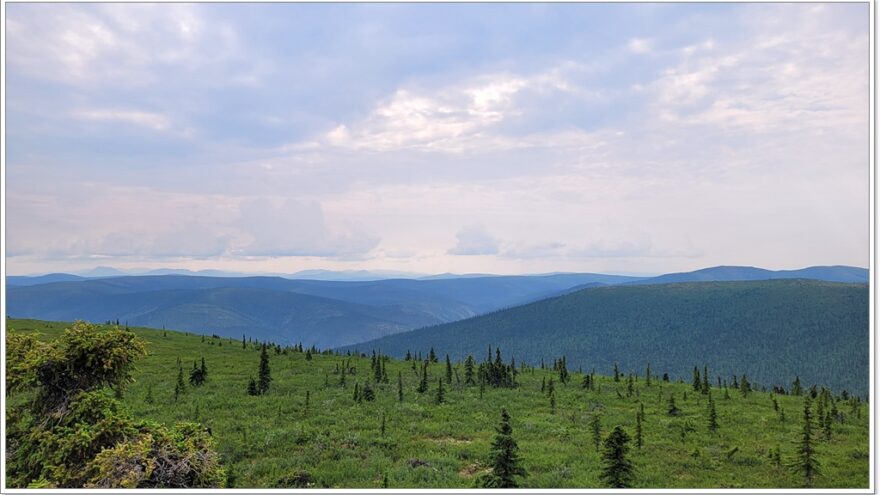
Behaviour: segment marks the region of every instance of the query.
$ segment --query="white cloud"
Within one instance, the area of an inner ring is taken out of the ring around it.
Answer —
[[[571,83],[563,75],[564,71],[579,68],[576,64],[566,63],[531,76],[508,74],[486,74],[472,78],[469,82],[441,88],[431,91],[400,88],[382,101],[363,119],[336,125],[317,140],[287,145],[285,149],[292,150],[314,147],[319,143],[334,147],[359,151],[382,152],[405,150],[456,153],[478,150],[507,149],[529,146],[527,142],[507,136],[496,128],[499,124],[523,115],[523,110],[517,100],[528,94],[567,93],[581,97],[594,95]]]
[[[499,241],[492,236],[483,225],[474,224],[462,228],[456,235],[457,241],[456,245],[448,251],[448,254],[457,255],[493,255],[498,253],[499,249]]]
[[[73,112],[72,116],[80,120],[100,122],[119,122],[148,128],[157,131],[166,131],[171,125],[171,119],[166,115],[159,113],[134,110],[114,109],[93,109],[89,110],[78,110]]]
[[[650,40],[642,38],[633,38],[628,41],[627,46],[630,51],[637,54],[645,54],[650,52],[652,48],[652,43]]]

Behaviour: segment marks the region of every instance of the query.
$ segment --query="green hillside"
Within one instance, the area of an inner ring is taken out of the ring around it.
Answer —
[[[344,348],[370,352],[373,348],[399,358],[408,351],[425,353],[431,347],[444,350],[458,360],[468,353],[482,356],[489,345],[499,346],[519,360],[535,363],[566,354],[571,368],[595,369],[608,374],[616,361],[624,371],[643,370],[648,363],[657,371],[683,377],[694,366],[708,365],[724,378],[744,374],[764,386],[780,385],[787,389],[797,375],[804,382],[865,395],[868,389],[869,361],[868,285],[803,280],[776,280],[741,282],[710,282],[594,288],[465,320],[411,331]]]
[[[438,346],[439,363],[429,365],[428,392],[418,393],[420,363],[390,360],[384,362],[389,383],[373,383],[370,357],[352,358],[344,387],[336,370],[347,357],[291,351],[269,352],[272,382],[266,395],[250,396],[246,392],[249,379],[257,376],[260,351],[254,343],[243,346],[241,341],[138,328],[133,331],[145,340],[148,355],[136,363],[134,382],[123,394],[123,400],[134,416],[167,424],[197,420],[210,429],[233,487],[287,487],[291,486],[380,488],[430,487],[468,488],[488,469],[489,452],[502,407],[510,411],[513,438],[518,442],[520,459],[529,476],[518,480],[523,488],[602,487],[600,457],[593,445],[590,420],[598,414],[602,439],[618,424],[634,438],[639,407],[644,405],[643,448],[630,441],[629,457],[635,468],[633,487],[704,488],[747,487],[802,487],[804,480],[785,466],[793,457],[801,434],[804,397],[774,396],[781,412],[774,410],[772,395],[755,391],[743,397],[738,390],[715,388],[714,362],[707,362],[719,429],[710,433],[707,416],[708,396],[694,390],[690,383],[663,383],[658,367],[649,386],[642,367],[629,392],[626,377],[617,382],[610,376],[595,376],[593,391],[581,388],[583,376],[572,368],[568,384],[560,384],[557,371],[520,368],[516,388],[485,388],[482,399],[479,386],[464,386],[464,365],[454,362],[452,383],[444,383],[445,403],[434,404],[439,380],[445,378],[444,348]],[[840,415],[831,423],[831,439],[814,423],[815,446],[822,473],[814,482],[816,487],[867,488],[869,481],[868,407],[838,398],[833,403]],[[188,385],[176,401],[174,394],[179,359],[185,371],[203,356],[208,370],[207,382],[198,388]],[[46,339],[57,338],[66,324],[28,320],[8,320],[8,327]],[[376,401],[355,402],[352,391],[370,382]],[[555,411],[541,386],[555,380]],[[667,412],[670,395],[681,413],[671,417]],[[398,373],[403,379],[403,401],[398,400]],[[27,399],[19,395],[12,395],[7,405]],[[688,368],[667,370],[679,374],[690,373]]]

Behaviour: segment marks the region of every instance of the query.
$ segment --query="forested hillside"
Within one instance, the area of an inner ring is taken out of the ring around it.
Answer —
[[[801,380],[863,395],[867,393],[869,365],[868,285],[800,280],[775,280],[755,282],[715,282],[593,288],[453,323],[416,330],[345,348],[368,352],[375,349],[401,358],[407,351],[426,353],[430,348],[441,349],[459,360],[469,353],[482,356],[489,346],[501,346],[517,359],[535,363],[565,354],[572,368],[594,369],[608,374],[616,361],[622,370],[643,370],[647,364],[659,372],[667,371],[675,375],[708,362],[723,377],[744,373],[764,386],[778,385],[788,388],[797,375]]]
[[[511,362],[504,350],[492,349],[491,361],[480,355],[473,360],[449,361],[441,348],[421,360],[398,361],[381,355],[351,356],[238,339],[225,339],[151,329],[131,328],[140,343],[104,326],[99,332],[116,332],[113,341],[88,332],[64,339],[79,349],[93,341],[108,352],[112,341],[126,342],[147,353],[135,361],[131,385],[89,392],[101,409],[96,417],[122,418],[112,423],[90,419],[88,409],[75,413],[84,418],[74,429],[60,426],[49,435],[25,435],[29,428],[44,432],[45,424],[7,415],[7,426],[16,440],[8,445],[7,480],[14,479],[12,486],[75,486],[83,480],[103,486],[210,486],[282,488],[463,488],[513,485],[525,488],[599,488],[613,486],[652,488],[867,488],[869,483],[868,405],[854,398],[805,385],[798,395],[762,393],[751,388],[746,380],[720,388],[711,363],[683,382],[666,381],[658,368],[615,376],[577,372],[560,356],[542,368]],[[36,336],[42,342],[56,341],[69,324],[8,319],[9,335]],[[18,352],[6,357],[19,385],[28,385],[27,360]],[[148,425],[152,440],[139,433],[116,439],[106,434],[128,425]],[[28,390],[17,390],[8,397],[7,410],[32,404]],[[120,443],[91,462],[98,445]],[[201,454],[189,462],[166,464],[195,450]],[[160,443],[169,438],[198,438],[198,443],[180,441],[177,446]],[[81,461],[76,465],[44,465],[71,457]],[[62,357],[39,355],[28,359],[55,362]],[[805,434],[804,407],[810,414],[809,435]],[[817,475],[804,469],[817,463],[822,468]],[[53,449],[18,450],[51,443]],[[512,475],[506,478],[497,476],[499,465]],[[55,379],[65,378],[74,370],[60,370]],[[805,444],[811,455],[804,460]]]

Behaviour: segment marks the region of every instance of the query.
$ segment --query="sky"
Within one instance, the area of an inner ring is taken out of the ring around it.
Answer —
[[[663,273],[720,265],[749,265],[777,269],[839,264],[869,266],[869,6],[861,4],[6,4],[5,254],[8,274],[75,272],[99,266],[290,273],[303,269],[408,271],[422,273],[544,273],[548,272]]]

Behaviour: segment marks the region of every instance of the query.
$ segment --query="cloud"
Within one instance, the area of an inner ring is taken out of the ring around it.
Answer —
[[[568,93],[577,97],[595,96],[568,81],[564,73],[579,68],[577,64],[568,62],[532,75],[520,75],[511,73],[487,74],[472,77],[468,82],[429,90],[399,89],[376,105],[366,117],[350,123],[340,123],[315,140],[289,144],[287,149],[313,149],[320,144],[359,151],[382,152],[405,150],[454,153],[469,151],[497,149],[511,149],[530,145],[506,135],[497,126],[523,116],[525,101],[550,94]]]
[[[262,198],[245,200],[241,205],[238,226],[248,239],[235,249],[235,254],[242,256],[279,257],[288,256],[309,256],[356,259],[364,256],[379,244],[380,238],[368,234],[357,226],[339,227],[333,230],[328,227],[321,204],[314,202],[301,202],[290,199],[271,199]]]
[[[159,113],[134,110],[112,109],[94,109],[90,110],[78,110],[73,113],[74,118],[86,121],[103,122],[119,122],[147,128],[156,131],[166,131],[171,125],[171,119],[166,115]]]
[[[448,254],[457,255],[493,255],[499,253],[499,241],[489,234],[485,227],[481,225],[475,224],[463,227],[456,235],[457,241],[455,246],[448,250]]]
[[[632,38],[627,42],[627,47],[632,53],[639,54],[645,54],[650,52],[652,48],[652,43],[650,40],[642,38]]]

